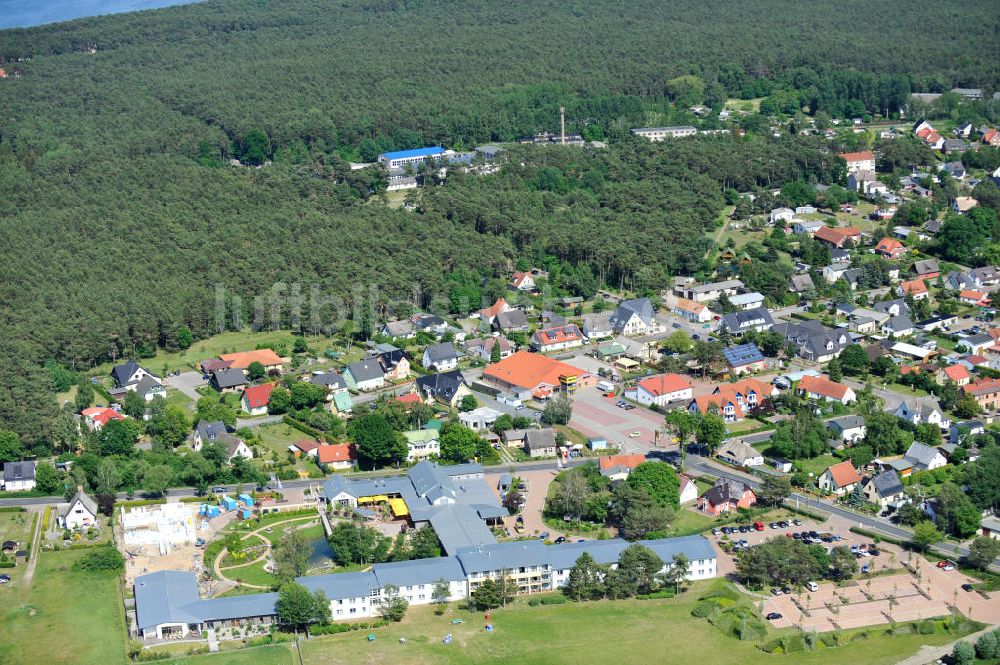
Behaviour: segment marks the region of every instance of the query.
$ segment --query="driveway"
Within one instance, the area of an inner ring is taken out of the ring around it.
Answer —
[[[552,469],[528,470],[517,471],[513,475],[524,480],[526,486],[525,503],[520,514],[524,518],[525,535],[532,536],[548,531],[551,540],[563,534],[546,526],[542,519],[545,500],[551,482],[558,472],[553,465]],[[499,475],[490,473],[486,477],[489,484],[499,496],[499,492],[496,486]],[[504,517],[504,525],[514,534],[515,516]]]
[[[203,396],[197,392],[196,388],[207,384],[201,373],[193,371],[187,371],[174,376],[165,377],[163,381],[164,384],[181,392],[195,402]]]

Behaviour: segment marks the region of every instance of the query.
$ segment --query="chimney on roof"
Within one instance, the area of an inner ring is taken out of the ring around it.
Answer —
[[[560,108],[561,124],[561,144],[565,145],[566,141],[565,124],[565,108],[561,106]]]

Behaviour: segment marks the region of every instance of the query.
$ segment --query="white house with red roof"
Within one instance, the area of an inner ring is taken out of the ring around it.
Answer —
[[[817,481],[817,486],[821,489],[838,495],[842,495],[853,490],[856,485],[862,481],[850,459],[828,467],[820,476]]]
[[[883,237],[874,248],[874,252],[886,258],[894,260],[899,258],[906,253],[906,249],[904,245],[897,240],[887,237]]]
[[[809,399],[816,400],[825,399],[843,404],[847,404],[856,400],[856,395],[851,387],[831,380],[825,377],[803,376],[798,385],[798,392]]]
[[[86,426],[93,431],[99,431],[109,422],[113,420],[123,420],[127,417],[111,408],[103,407],[91,407],[81,411],[81,415]]]
[[[274,384],[263,384],[249,387],[244,390],[241,402],[243,410],[251,415],[266,415],[268,411],[268,407],[271,395],[274,388]]]
[[[988,145],[996,147],[1000,147],[1000,131],[994,128],[990,128],[983,134],[982,141],[983,145]]]
[[[497,299],[492,306],[480,310],[475,314],[488,324],[492,326],[498,314],[512,310],[512,308],[503,297]]]
[[[936,380],[939,385],[944,385],[949,380],[954,382],[960,387],[970,384],[971,379],[971,375],[968,368],[964,364],[956,363],[938,371]]]
[[[838,156],[845,160],[847,164],[848,173],[854,173],[860,171],[875,171],[876,166],[874,152],[870,151],[858,151],[860,152],[841,153]]]
[[[536,290],[536,284],[531,273],[529,272],[519,272],[514,273],[507,286],[509,290],[517,292],[520,291],[530,292]]]
[[[681,400],[690,401],[693,397],[693,388],[691,383],[683,376],[671,373],[647,377],[637,384],[636,398],[639,403],[647,406],[651,405],[664,406],[669,403]]]
[[[354,445],[348,444],[336,444],[334,445],[320,445],[316,450],[316,459],[318,463],[330,469],[341,470],[351,469],[356,457]]]
[[[565,325],[539,330],[533,333],[530,342],[531,348],[543,352],[549,352],[579,347],[583,345],[584,336],[581,330],[574,324]]]
[[[990,302],[990,296],[988,293],[981,291],[964,289],[960,291],[959,297],[960,301],[966,304],[977,306],[988,306]]]

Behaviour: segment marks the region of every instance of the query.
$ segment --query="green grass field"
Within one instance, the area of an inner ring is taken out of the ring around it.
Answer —
[[[159,660],[154,662],[169,665],[291,665],[298,660],[294,657],[291,646],[283,644],[278,645],[253,648],[208,655],[191,656],[170,660]]]
[[[823,473],[828,467],[841,461],[828,453],[811,459],[796,460],[795,463],[804,471],[808,473],[812,473],[817,477]]]
[[[455,609],[438,618],[429,607],[412,608],[403,622],[372,631],[377,640],[368,643],[365,631],[320,638],[301,644],[304,664],[373,665],[404,663],[411,665],[491,664],[548,665],[619,662],[624,655],[640,656],[642,664],[671,664],[689,661],[750,665],[776,662],[782,657],[759,652],[756,642],[742,642],[726,637],[705,620],[695,619],[689,614],[704,583],[699,583],[691,591],[674,600],[600,602],[531,607],[521,600],[509,608],[492,611],[493,634],[483,631],[484,615]],[[893,663],[914,652],[923,644],[941,644],[953,638],[943,635],[909,635],[890,638],[879,636],[843,647],[796,654],[789,662],[815,665],[850,662],[878,665]],[[440,641],[448,632],[453,635],[453,643],[447,646]],[[449,620],[458,617],[466,619],[464,624],[452,625]]]
[[[31,588],[0,587],[0,623],[3,633],[0,643],[0,663],[7,665],[63,664],[82,665],[124,665],[126,641],[123,610],[116,579],[94,576],[73,570],[72,565],[84,552],[64,550],[60,552],[41,552]]]
[[[671,525],[669,536],[673,536],[688,535],[700,533],[712,527],[715,520],[711,517],[695,510],[689,507],[681,507]]]
[[[33,512],[0,512],[0,541],[13,540],[19,543],[18,549],[23,550],[27,549],[31,544],[33,532]],[[20,564],[14,568],[6,568],[0,571],[10,575],[12,580],[11,585],[18,584],[20,579],[24,574],[28,564]],[[37,519],[41,521],[41,515],[39,511]]]

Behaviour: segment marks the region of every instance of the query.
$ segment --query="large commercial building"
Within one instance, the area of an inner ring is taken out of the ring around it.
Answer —
[[[662,141],[666,139],[675,138],[688,137],[697,135],[697,129],[692,126],[674,126],[670,127],[642,128],[632,128],[632,133],[654,142]]]
[[[323,590],[330,602],[333,620],[359,619],[376,616],[387,586],[395,585],[412,606],[433,603],[433,588],[443,578],[449,585],[449,601],[466,599],[485,580],[507,577],[517,585],[520,593],[548,592],[565,585],[572,567],[582,553],[587,552],[599,563],[615,567],[622,553],[629,544],[622,539],[547,545],[537,540],[517,541],[462,548],[453,556],[373,565],[370,571],[301,577],[296,580],[312,591]],[[277,592],[218,598],[200,599],[195,572],[162,571],[137,577],[135,581],[136,626],[139,637],[145,639],[196,636],[207,630],[252,625],[275,624]],[[638,542],[654,551],[669,566],[677,555],[682,554],[690,561],[688,580],[710,579],[717,575],[716,553],[708,540],[701,536],[682,537]]]
[[[409,165],[414,166],[420,165],[429,159],[436,159],[448,156],[449,152],[439,146],[383,153],[379,156],[378,160],[381,165],[387,168],[404,168]]]

